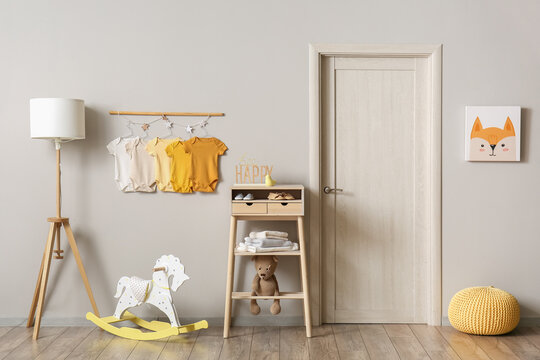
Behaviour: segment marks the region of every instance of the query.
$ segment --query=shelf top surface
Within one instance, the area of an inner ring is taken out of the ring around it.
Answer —
[[[270,190],[268,191],[277,190],[303,190],[305,186],[297,184],[288,185],[284,184],[280,184],[272,186],[267,186],[263,184],[235,184],[231,186],[231,190],[241,190],[245,189],[256,190]]]

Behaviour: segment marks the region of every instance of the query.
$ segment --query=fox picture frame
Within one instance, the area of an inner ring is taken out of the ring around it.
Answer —
[[[521,106],[466,106],[466,113],[465,140],[465,160],[470,161],[520,161],[521,131]]]

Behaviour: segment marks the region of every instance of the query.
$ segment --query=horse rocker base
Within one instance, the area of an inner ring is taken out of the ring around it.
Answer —
[[[208,324],[206,320],[203,320],[192,324],[175,327],[171,326],[170,323],[159,321],[153,321],[149,322],[139,318],[132,314],[126,311],[121,319],[112,316],[100,318],[90,312],[86,313],[86,318],[102,329],[117,336],[133,340],[155,340],[171,336],[175,336],[181,334],[208,328]],[[110,324],[123,321],[130,321],[144,329],[151,330],[148,332],[144,332],[137,328],[125,327],[117,327]]]
[[[119,299],[113,316],[101,318],[90,312],[86,314],[86,318],[102,329],[120,337],[136,340],[153,340],[207,328],[209,324],[204,320],[188,325],[181,325],[173,302],[171,291],[176,291],[188,277],[184,272],[184,267],[180,262],[178,258],[171,255],[164,255],[157,260],[153,270],[152,280],[144,280],[137,277],[123,277],[118,281],[117,290],[115,297]],[[144,303],[151,304],[166,314],[170,322],[153,321],[149,322],[139,318],[127,311],[127,309],[138,306]],[[125,327],[117,327],[110,324],[123,321],[129,321],[149,331],[144,332],[137,328]]]

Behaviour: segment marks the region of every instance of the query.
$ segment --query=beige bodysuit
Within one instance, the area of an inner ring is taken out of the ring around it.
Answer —
[[[130,177],[135,191],[140,192],[156,192],[156,182],[155,175],[154,160],[151,155],[149,155],[145,148],[147,144],[140,138],[138,137],[133,140],[126,143],[126,151],[130,158]]]

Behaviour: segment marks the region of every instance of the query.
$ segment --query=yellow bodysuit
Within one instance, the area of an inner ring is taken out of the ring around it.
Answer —
[[[171,173],[170,182],[175,192],[185,193],[189,193],[193,192],[191,178],[192,173],[191,168],[192,156],[184,150],[184,141],[176,140],[165,148],[166,153],[171,159]]]
[[[155,176],[158,187],[161,191],[166,191],[170,192],[175,191],[171,182],[171,166],[172,158],[168,156],[165,150],[167,146],[176,141],[180,141],[183,140],[179,138],[173,139],[161,139],[157,137],[147,143],[146,150],[150,155],[154,157],[155,163]]]

